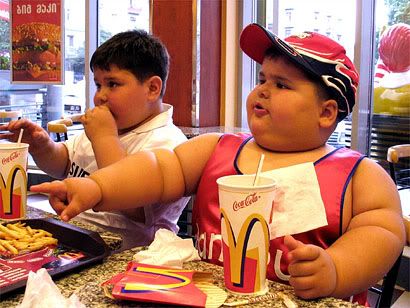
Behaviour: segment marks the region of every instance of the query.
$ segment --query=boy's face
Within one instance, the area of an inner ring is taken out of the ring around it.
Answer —
[[[136,126],[151,116],[150,105],[148,99],[149,89],[147,83],[141,83],[130,71],[121,69],[116,66],[111,66],[109,71],[98,69],[100,68],[94,68],[94,79],[97,89],[94,98],[94,106],[107,105],[113,116],[116,122],[118,130],[122,130]]]
[[[289,61],[282,57],[277,57],[273,59],[267,58],[263,61],[259,75],[259,84],[252,90],[247,99],[247,111],[248,125],[252,132],[255,139],[259,145],[270,150],[287,152],[290,151],[301,151],[311,149],[316,146],[319,129],[318,121],[320,113],[320,103],[315,84],[307,78],[303,72]]]

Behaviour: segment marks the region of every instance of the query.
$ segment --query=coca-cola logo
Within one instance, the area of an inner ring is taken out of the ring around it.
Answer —
[[[233,209],[234,211],[238,211],[238,210],[249,206],[258,201],[261,197],[262,196],[257,195],[256,192],[248,195],[245,199],[233,202]]]
[[[3,165],[7,164],[11,162],[19,157],[19,153],[20,152],[17,151],[13,152],[7,157],[2,158],[1,162],[2,162]]]

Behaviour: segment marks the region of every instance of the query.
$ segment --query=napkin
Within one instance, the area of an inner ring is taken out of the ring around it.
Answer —
[[[140,251],[134,255],[133,259],[138,262],[148,264],[173,267],[174,268],[182,268],[183,263],[186,262],[200,259],[198,252],[193,245],[192,239],[183,239],[179,237],[171,231],[166,229],[159,229],[155,234],[154,240],[149,246],[147,250]]]
[[[304,163],[288,167],[267,171],[261,174],[271,177],[276,180],[277,186],[275,192],[275,196],[272,220],[270,227],[270,232],[271,238],[300,233],[321,227],[327,225],[326,214],[324,204],[321,197],[319,185],[313,163]]]
[[[58,288],[52,280],[46,269],[42,268],[35,273],[32,271],[29,272],[26,288],[22,303],[16,307],[19,308],[41,308],[48,307],[71,308],[86,308],[79,300],[75,294],[71,295],[68,299],[63,296]]]

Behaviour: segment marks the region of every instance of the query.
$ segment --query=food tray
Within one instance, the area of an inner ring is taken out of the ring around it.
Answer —
[[[42,229],[51,233],[53,237],[58,239],[58,245],[55,249],[47,248],[12,258],[0,257],[0,293],[2,297],[7,294],[20,289],[26,285],[28,274],[30,270],[35,271],[42,267],[46,267],[51,277],[59,277],[71,272],[77,271],[81,268],[102,261],[109,253],[109,249],[98,233],[80,228],[76,226],[51,218],[46,218],[42,219],[31,219],[10,221],[10,223],[22,222],[34,229]],[[2,221],[3,224],[9,222],[7,221]]]

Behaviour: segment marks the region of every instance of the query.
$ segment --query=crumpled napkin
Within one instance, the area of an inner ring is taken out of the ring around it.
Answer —
[[[271,238],[300,233],[315,229],[324,226],[328,224],[324,205],[320,192],[320,189],[315,169],[313,163],[304,163],[296,165],[264,172],[261,174],[271,177],[276,180],[277,188],[276,186],[272,222],[270,228]]]
[[[71,308],[85,308],[85,305],[81,303],[76,295],[72,294],[68,299],[63,296],[57,286],[55,285],[46,269],[42,268],[35,273],[31,271],[29,273],[24,296],[22,303],[15,308],[41,308],[48,307]]]
[[[156,231],[154,240],[149,246],[147,250],[141,251],[135,254],[133,258],[135,261],[147,264],[163,266],[167,266],[175,268],[182,268],[184,262],[200,260],[198,252],[193,245],[192,239],[183,239],[179,237],[171,231],[166,229],[160,229]]]

